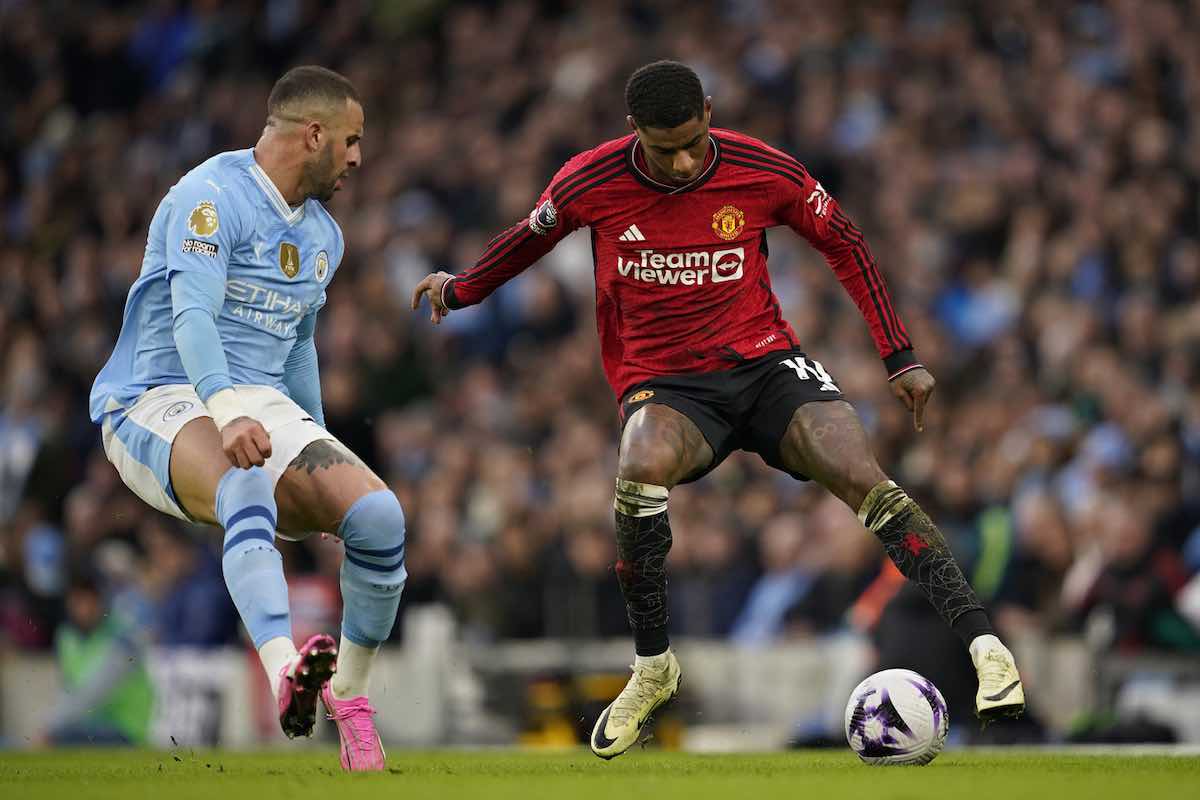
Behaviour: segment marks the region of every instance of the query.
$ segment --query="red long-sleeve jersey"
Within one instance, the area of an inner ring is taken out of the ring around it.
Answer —
[[[865,318],[890,378],[917,365],[912,345],[862,235],[823,188],[796,159],[753,138],[729,130],[711,129],[711,155],[705,171],[688,185],[677,187],[658,183],[643,169],[636,134],[610,141],[572,158],[559,170],[529,216],[495,238],[474,266],[445,283],[442,300],[451,309],[475,304],[549,252],[568,232],[590,226],[596,282],[597,321],[605,372],[618,400],[635,384],[656,376],[712,372],[776,350],[799,347],[793,329],[783,318],[768,275],[766,229],[787,224],[820,251]]]

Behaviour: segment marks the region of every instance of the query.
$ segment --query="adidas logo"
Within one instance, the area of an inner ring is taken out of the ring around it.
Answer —
[[[619,238],[619,240],[628,242],[635,241],[646,241],[644,236],[635,224],[632,224]]]

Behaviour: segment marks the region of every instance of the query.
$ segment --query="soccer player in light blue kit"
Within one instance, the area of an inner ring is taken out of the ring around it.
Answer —
[[[342,766],[348,770],[383,769],[384,755],[366,696],[370,668],[379,647],[391,632],[404,582],[404,515],[395,494],[324,427],[314,335],[315,320],[345,249],[341,230],[324,206],[359,162],[364,113],[354,87],[341,74],[307,65],[285,73],[270,93],[266,126],[255,148],[218,154],[186,174],[162,200],[151,223],[141,274],[130,290],[116,348],[94,383],[90,400],[91,418],[102,427],[105,451],[127,485],[152,507],[181,519],[220,525],[224,530],[224,581],[259,653],[277,699],[281,726],[288,737],[312,733],[318,693],[340,732]],[[297,650],[292,641],[286,581],[274,539],[277,531],[294,536],[334,530],[346,545],[340,581],[344,605],[340,646],[331,636],[316,635]]]

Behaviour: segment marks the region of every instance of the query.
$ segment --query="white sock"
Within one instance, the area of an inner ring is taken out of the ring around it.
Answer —
[[[367,695],[371,667],[379,648],[368,648],[347,640],[343,634],[340,641],[336,672],[331,681],[332,693],[336,699],[343,700]]]
[[[259,656],[267,675],[269,684],[273,693],[277,690],[279,679],[279,674],[283,667],[299,656],[291,638],[280,636],[265,642],[258,650]]]
[[[978,635],[972,640],[969,646],[969,651],[973,661],[977,660],[980,655],[985,652],[996,648],[1005,649],[1001,641],[993,634]]]
[[[639,655],[635,656],[635,667],[647,667],[656,671],[660,671],[666,668],[668,661],[668,650],[660,654],[652,656],[643,656]]]

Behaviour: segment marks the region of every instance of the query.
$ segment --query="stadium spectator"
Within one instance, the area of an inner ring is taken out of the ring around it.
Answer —
[[[98,580],[85,570],[71,577],[66,594],[67,620],[56,633],[56,648],[65,691],[51,712],[43,740],[58,745],[96,745],[143,744],[147,741],[154,698],[152,686],[144,662],[146,638],[136,619],[128,618],[108,601]]]

